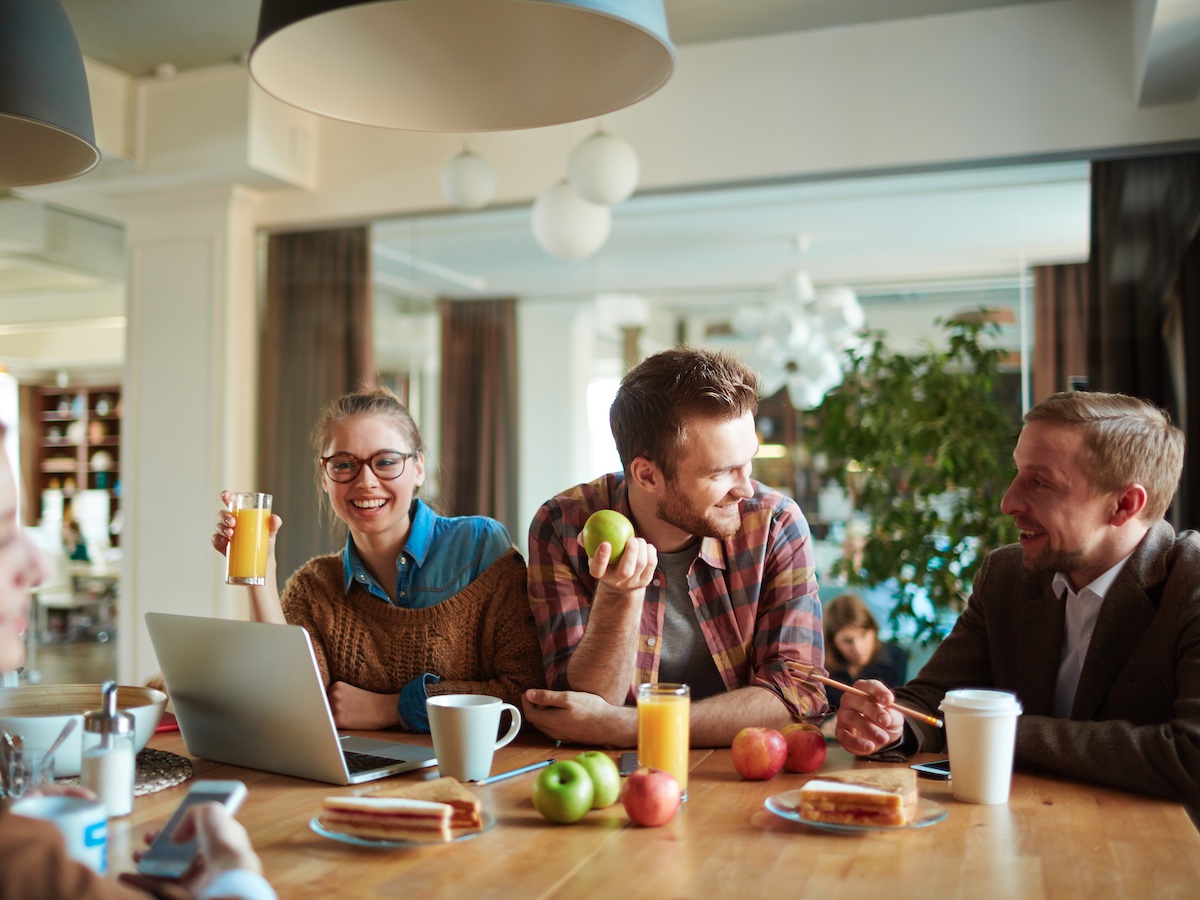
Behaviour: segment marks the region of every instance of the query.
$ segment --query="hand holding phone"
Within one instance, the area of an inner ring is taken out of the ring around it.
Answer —
[[[214,802],[222,804],[231,814],[235,813],[245,799],[248,790],[241,781],[200,780],[194,783],[165,826],[136,865],[137,871],[147,876],[177,879],[182,878],[190,868],[198,851],[198,841],[194,839],[178,843],[173,840],[172,836],[189,808],[199,804]]]

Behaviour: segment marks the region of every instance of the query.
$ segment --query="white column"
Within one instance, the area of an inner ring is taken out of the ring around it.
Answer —
[[[519,411],[519,485],[518,508],[519,533],[511,535],[515,545],[527,556],[528,526],[541,504],[560,491],[604,474],[588,470],[589,434],[587,416],[587,387],[592,378],[595,339],[591,304],[560,300],[520,300],[517,307]]]
[[[119,676],[123,684],[137,682],[160,670],[143,621],[147,611],[226,617],[245,614],[244,592],[224,586],[223,560],[208,544],[222,489],[254,490],[259,317],[255,275],[256,241],[253,214],[260,196],[244,188],[229,186],[126,201],[122,206],[126,224],[128,291],[126,368],[123,391],[122,462],[123,559],[119,621]]]

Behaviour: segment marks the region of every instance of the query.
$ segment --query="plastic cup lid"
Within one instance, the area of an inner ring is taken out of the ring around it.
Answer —
[[[942,711],[955,710],[1000,714],[1021,713],[1023,707],[1012,692],[980,689],[961,689],[947,692],[939,707]]]

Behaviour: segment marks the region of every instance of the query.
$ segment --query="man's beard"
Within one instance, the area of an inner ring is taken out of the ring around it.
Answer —
[[[1053,551],[1039,555],[1037,559],[1032,559],[1022,549],[1022,560],[1024,567],[1035,574],[1060,572],[1069,573],[1085,567],[1086,557],[1084,550],[1063,550]]]
[[[656,515],[662,521],[690,534],[721,539],[728,539],[734,536],[740,528],[740,514],[731,525],[716,521],[708,515],[698,513],[685,496],[668,483],[667,491],[657,504]]]

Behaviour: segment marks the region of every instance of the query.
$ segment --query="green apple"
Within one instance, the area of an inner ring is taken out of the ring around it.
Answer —
[[[544,817],[553,822],[567,824],[576,822],[583,818],[592,807],[594,790],[591,778],[583,765],[571,760],[562,760],[554,763],[544,769],[534,783],[532,791],[532,799],[535,807]]]
[[[594,795],[592,803],[592,809],[607,808],[616,802],[619,797],[621,788],[620,774],[617,765],[610,755],[598,750],[588,750],[577,755],[573,760],[586,769],[593,783]]]
[[[628,518],[614,510],[598,510],[588,518],[579,536],[588,557],[593,557],[600,544],[606,542],[611,545],[611,554],[608,566],[615,566],[621,557],[627,541],[635,535],[634,529]]]

